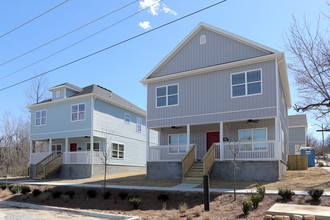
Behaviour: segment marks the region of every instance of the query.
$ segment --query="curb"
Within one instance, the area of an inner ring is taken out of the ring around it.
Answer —
[[[137,220],[140,218],[136,216],[130,216],[120,215],[110,214],[95,212],[78,210],[67,208],[56,207],[52,206],[48,206],[38,205],[34,204],[17,202],[0,200],[0,204],[13,207],[23,208],[36,209],[50,211],[64,212],[86,216],[92,217],[109,219],[118,220]]]

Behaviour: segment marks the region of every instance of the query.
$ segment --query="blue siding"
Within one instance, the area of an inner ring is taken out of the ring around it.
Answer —
[[[66,97],[69,97],[77,93],[78,92],[68,89],[66,89]]]
[[[53,138],[76,137],[90,135],[91,133],[91,98],[76,100],[68,102],[60,103],[55,104],[37,108],[31,110],[31,140],[39,140]],[[71,122],[71,106],[80,103],[86,103],[86,113],[84,121]],[[43,126],[35,126],[35,112],[40,110],[47,110],[47,125]]]
[[[59,89],[52,92],[52,99],[53,101],[57,100],[62,99],[65,97],[65,89],[63,88],[64,89]],[[60,96],[58,99],[56,96],[56,92],[59,91],[60,91]]]
[[[255,57],[266,55],[271,53],[259,50],[254,47],[242,43],[212,31],[206,29],[202,29],[168,62],[157,72],[153,74],[152,78],[171,74],[205,67],[222,64]],[[206,35],[206,44],[200,44],[200,38],[202,35]]]

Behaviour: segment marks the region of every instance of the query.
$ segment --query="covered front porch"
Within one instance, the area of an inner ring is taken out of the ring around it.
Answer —
[[[284,160],[284,137],[280,138],[280,121],[276,118],[267,118],[265,119],[255,119],[207,124],[176,126],[161,128],[152,128],[160,132],[160,146],[147,146],[147,161],[148,165],[147,175],[153,178],[152,171],[154,166],[160,169],[168,164],[173,167],[171,170],[167,169],[163,172],[171,172],[177,179],[180,175],[184,181],[191,170],[200,170],[199,175],[197,172],[192,176],[201,176],[210,173],[215,162],[224,162],[233,160],[234,156],[233,151],[237,150],[236,160],[241,161],[259,162],[276,161]],[[182,173],[173,172],[173,168]],[[171,175],[165,174],[168,179]],[[159,170],[159,174],[163,173]]]

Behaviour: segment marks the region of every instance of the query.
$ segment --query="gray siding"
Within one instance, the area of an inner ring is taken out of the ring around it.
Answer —
[[[152,78],[195,69],[241,60],[260,56],[270,54],[268,53],[234,40],[227,37],[206,29],[202,29],[168,62],[157,72],[150,78]],[[200,45],[200,38],[202,35],[206,35],[206,44]]]
[[[177,79],[152,84],[148,84],[148,107],[147,105],[148,119],[147,126],[151,128],[160,127],[167,127],[177,125],[209,123],[222,121],[243,120],[251,118],[268,118],[276,116],[276,106],[275,61],[269,61],[267,62],[259,63],[225,70]],[[231,98],[231,74],[244,71],[252,70],[255,69],[262,69],[262,89],[263,93],[260,95],[249,96],[236,98]],[[156,87],[166,85],[172,84],[179,83],[179,106],[156,108]]]
[[[305,127],[297,127],[293,128],[289,128],[289,154],[295,154],[295,145],[306,145],[306,136]]]
[[[286,164],[287,158],[288,153],[289,155],[289,150],[288,131],[288,114],[287,107],[284,95],[284,93],[281,81],[279,83],[279,118],[281,122],[281,128],[283,129],[284,133],[284,150],[282,153],[282,162],[283,160]]]
[[[224,123],[224,137],[228,137],[231,141],[238,141],[238,129],[263,128],[267,127],[267,134],[268,140],[274,140],[275,138],[274,119],[265,119],[260,121],[257,123],[246,123],[246,121],[226,123]],[[190,131],[190,144],[196,144],[197,150],[197,158],[201,160],[206,151],[206,133],[215,131],[219,132],[220,124],[216,123],[217,124],[211,124],[197,125],[191,126]],[[160,139],[160,145],[168,145],[168,138],[169,134],[176,134],[187,133],[186,125],[176,129],[170,128],[161,128]]]

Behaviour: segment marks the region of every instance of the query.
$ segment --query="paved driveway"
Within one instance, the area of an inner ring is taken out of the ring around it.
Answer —
[[[24,209],[2,205],[0,203],[0,219],[7,220],[46,220],[65,219],[69,219],[90,220],[100,220],[101,218],[88,217],[64,212],[47,211],[43,210],[25,209]]]

